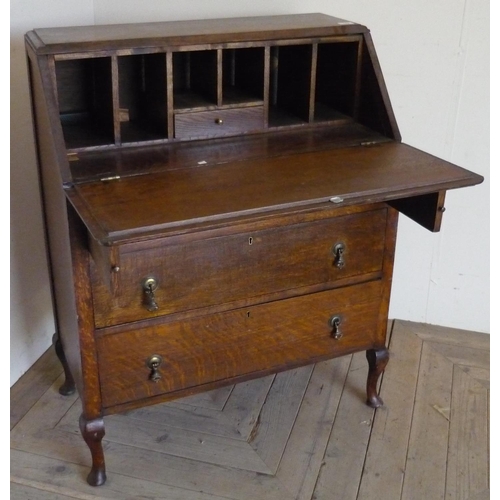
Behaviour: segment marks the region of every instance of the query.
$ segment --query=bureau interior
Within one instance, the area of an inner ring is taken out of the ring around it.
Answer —
[[[67,150],[74,152],[134,145],[178,142],[186,139],[175,131],[176,115],[187,114],[197,121],[199,112],[262,107],[261,115],[227,113],[228,121],[240,122],[240,126],[214,127],[205,134],[207,138],[298,128],[312,128],[324,125],[366,125],[372,130],[391,138],[391,129],[380,89],[377,85],[372,56],[362,35],[345,35],[334,37],[263,42],[219,44],[165,49],[141,49],[138,54],[125,50],[79,54],[55,55],[55,77],[60,118]],[[242,130],[241,123],[250,116],[255,122]]]
[[[173,102],[175,111],[196,111],[216,108],[218,101],[218,52],[215,50],[204,50],[202,51],[195,51],[177,52],[173,54]]]
[[[56,70],[57,92],[60,119],[67,149],[83,148],[114,143],[114,117],[112,71],[111,58],[107,57],[95,57],[82,59],[73,59],[57,61],[55,65]]]
[[[156,53],[152,54],[123,56],[117,58],[119,101],[118,117],[120,124],[119,132],[121,141],[125,143],[130,142],[164,139],[168,137],[167,105],[167,77],[166,60],[164,54]]]
[[[264,47],[250,47],[248,48],[228,49],[222,51],[222,104],[227,106],[240,105],[263,105],[264,101],[265,73],[265,51]]]

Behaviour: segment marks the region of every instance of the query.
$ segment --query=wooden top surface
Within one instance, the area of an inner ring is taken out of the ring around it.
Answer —
[[[219,221],[246,215],[260,214],[276,210],[318,206],[335,196],[344,199],[338,206],[371,203],[478,184],[484,179],[480,176],[404,144],[390,142],[371,147],[340,148],[278,157],[235,161],[208,167],[190,168],[154,173],[107,182],[93,182],[68,188],[65,192],[94,237],[105,244],[131,241],[156,236],[169,229],[211,221]]]
[[[27,39],[39,54],[71,52],[102,49],[111,50],[132,47],[154,47],[170,45],[204,43],[215,43],[266,40],[300,37],[325,36],[365,32],[366,28],[358,24],[323,14],[304,14],[203,20],[191,21],[178,21],[113,25],[105,25],[35,29],[27,34]]]

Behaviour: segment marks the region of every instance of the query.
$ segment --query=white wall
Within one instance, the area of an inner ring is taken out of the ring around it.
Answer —
[[[401,215],[390,317],[485,332],[489,330],[489,0],[378,0],[362,0],[355,2],[347,0],[285,0],[221,1],[185,0],[180,2],[121,0],[49,0],[17,0],[11,3],[11,384],[15,382],[48,347],[54,329],[42,229],[23,42],[23,34],[30,29],[40,27],[205,18],[309,12],[321,12],[365,24],[371,30],[404,142],[475,171],[487,177],[481,186],[448,192],[442,232],[433,235]]]

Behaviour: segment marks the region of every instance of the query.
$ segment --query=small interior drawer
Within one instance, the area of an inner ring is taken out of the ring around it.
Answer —
[[[103,405],[107,407],[225,379],[248,375],[254,377],[265,371],[277,371],[375,346],[380,337],[377,331],[381,297],[381,281],[372,282],[250,307],[179,322],[167,323],[99,337],[97,341],[98,357]],[[148,366],[148,361],[154,356],[161,356],[161,363],[156,371]]]
[[[266,295],[313,285],[331,283],[337,280],[380,272],[382,268],[387,212],[386,207],[372,211],[239,233],[218,237],[204,238],[201,232],[195,240],[173,242],[168,238],[152,241],[150,248],[125,247],[119,250],[119,287],[113,292],[105,282],[97,262],[92,267],[93,296],[96,326],[103,327],[196,309],[244,300],[263,301]],[[148,296],[145,292],[144,283],[149,278],[155,279],[154,300],[158,309],[148,310]]]
[[[254,106],[250,107],[196,112],[175,115],[175,137],[179,139],[210,137],[214,137],[244,133],[263,129],[264,125],[264,110],[263,106]]]

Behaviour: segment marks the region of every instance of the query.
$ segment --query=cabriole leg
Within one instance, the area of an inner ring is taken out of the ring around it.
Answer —
[[[66,396],[73,394],[75,391],[75,383],[67,362],[63,347],[60,339],[58,334],[55,333],[52,340],[54,345],[56,354],[63,368],[65,376],[65,380],[63,384],[59,389],[59,394]]]
[[[105,484],[106,478],[104,455],[102,445],[102,439],[105,433],[104,428],[104,422],[102,418],[87,420],[82,414],[79,421],[81,433],[90,450],[92,458],[92,468],[87,478],[87,482],[92,486],[99,486]]]
[[[383,405],[383,402],[377,392],[377,383],[381,374],[382,374],[389,360],[389,350],[385,349],[371,349],[366,351],[366,356],[368,361],[369,367],[367,382],[367,404],[373,408],[377,408]]]

